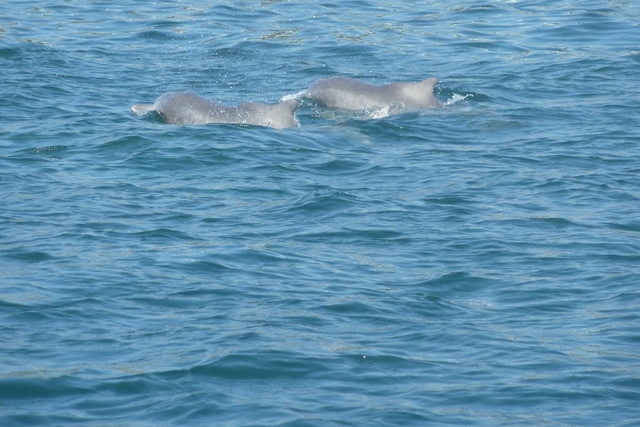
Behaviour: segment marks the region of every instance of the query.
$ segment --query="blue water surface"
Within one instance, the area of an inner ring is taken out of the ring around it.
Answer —
[[[11,1],[0,3],[0,426],[640,426],[640,3],[632,0],[333,1]],[[173,90],[188,90],[228,106],[247,101],[273,103],[304,90],[315,80],[336,74],[378,84],[439,77],[436,93],[445,108],[407,112],[379,119],[333,111],[304,99],[297,112],[301,127],[282,130],[240,125],[171,126],[155,115],[134,116],[129,107]]]

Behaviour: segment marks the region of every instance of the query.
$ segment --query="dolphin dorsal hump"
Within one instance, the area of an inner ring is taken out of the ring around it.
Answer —
[[[422,88],[426,90],[430,90],[433,91],[439,80],[438,79],[434,77],[430,77],[418,83],[417,84]]]

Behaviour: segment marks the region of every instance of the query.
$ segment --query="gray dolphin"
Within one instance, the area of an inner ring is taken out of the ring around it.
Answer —
[[[250,102],[231,107],[218,104],[192,93],[186,92],[171,92],[161,96],[152,104],[136,104],[132,106],[132,111],[138,115],[142,115],[155,110],[167,123],[181,125],[218,123],[246,124],[272,127],[277,129],[298,126],[298,122],[295,116],[295,111],[298,106],[298,101],[291,99],[274,105]]]
[[[304,95],[317,101],[329,107],[342,110],[355,111],[363,110],[370,111],[374,110],[378,112],[378,117],[382,117],[399,110],[441,107],[442,103],[435,97],[433,90],[439,79],[432,77],[417,83],[405,82],[397,82],[379,86],[354,79],[339,76],[319,79],[309,87]]]

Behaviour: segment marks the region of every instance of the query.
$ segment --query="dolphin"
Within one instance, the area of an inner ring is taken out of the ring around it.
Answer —
[[[267,104],[248,102],[232,107],[217,104],[195,94],[187,92],[171,92],[162,95],[152,104],[136,104],[131,107],[132,112],[138,115],[143,115],[151,111],[155,111],[168,123],[178,125],[187,125],[217,123],[246,124],[271,127],[278,129],[298,126],[298,122],[295,116],[295,111],[299,103],[293,99],[283,101],[277,104]]]
[[[378,113],[377,117],[387,116],[391,113],[408,109],[416,109],[442,107],[442,103],[435,97],[433,90],[439,79],[432,77],[417,83],[407,82],[397,82],[384,85],[376,85],[364,82],[351,78],[337,76],[317,80],[305,91],[304,96],[315,100],[331,108],[350,111],[373,111]]]

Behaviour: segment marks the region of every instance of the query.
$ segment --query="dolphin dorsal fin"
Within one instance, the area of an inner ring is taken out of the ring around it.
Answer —
[[[418,83],[422,88],[427,89],[433,90],[439,81],[438,79],[434,77],[430,77]]]
[[[288,99],[283,101],[282,101],[277,105],[281,107],[286,111],[292,113],[298,108],[299,104],[298,100],[292,99]]]

